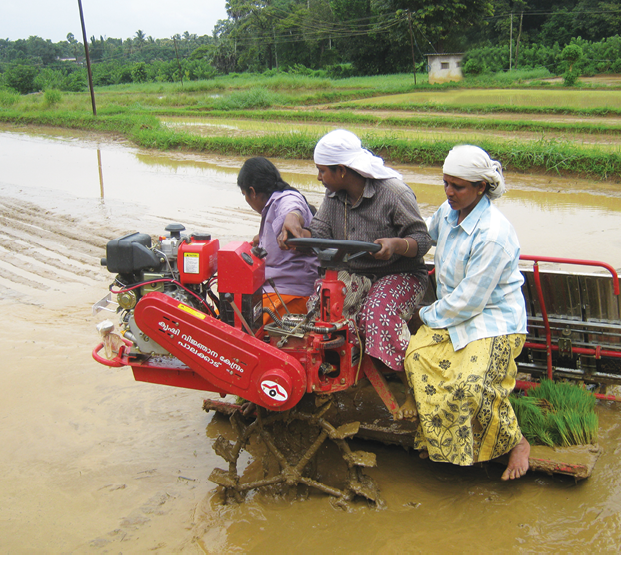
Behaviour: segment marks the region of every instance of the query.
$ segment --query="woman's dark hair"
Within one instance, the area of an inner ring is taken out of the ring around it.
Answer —
[[[245,161],[239,172],[237,179],[237,183],[239,187],[243,192],[247,192],[250,187],[253,187],[256,193],[262,193],[269,196],[275,192],[280,192],[289,190],[299,192],[282,179],[280,173],[274,164],[264,157],[254,157]],[[307,202],[303,194],[302,195],[314,216],[316,209]]]
[[[275,165],[270,161],[263,157],[254,157],[245,161],[238,175],[237,183],[241,190],[245,192],[252,186],[256,192],[270,195],[275,192],[290,190],[297,191],[284,181]]]

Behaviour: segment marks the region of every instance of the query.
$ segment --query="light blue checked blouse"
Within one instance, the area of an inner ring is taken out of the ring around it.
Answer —
[[[518,267],[520,249],[516,234],[511,224],[485,195],[461,224],[457,225],[458,211],[452,210],[447,200],[427,222],[431,238],[436,242],[435,265],[435,275],[437,286],[437,302],[420,310],[421,320],[430,327],[448,329],[454,349],[458,351],[474,340],[515,333],[526,334],[526,314],[524,298],[521,289],[524,279]]]

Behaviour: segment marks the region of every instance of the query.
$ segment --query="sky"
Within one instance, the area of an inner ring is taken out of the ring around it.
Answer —
[[[211,35],[214,27],[218,20],[227,18],[225,6],[227,0],[81,0],[84,16],[87,38],[96,37],[128,39],[135,36],[137,30],[142,30],[147,37],[151,36],[156,39],[169,38],[176,34],[182,34],[187,30],[190,34],[203,35]],[[32,35],[51,40],[54,43],[65,40],[68,33],[72,33],[78,41],[82,42],[82,33],[78,0],[2,0],[0,11],[0,38],[9,40],[26,39]]]

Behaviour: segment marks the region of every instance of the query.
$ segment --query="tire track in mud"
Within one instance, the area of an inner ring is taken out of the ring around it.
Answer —
[[[103,295],[108,281],[105,270],[100,263],[107,241],[121,235],[107,225],[100,225],[88,218],[77,218],[67,214],[57,213],[32,203],[13,198],[5,198],[0,205],[0,298],[37,306],[55,304],[62,307],[73,303],[73,296],[96,285],[101,287]]]
[[[185,236],[194,233],[207,233],[221,240],[221,245],[232,240],[250,240],[258,233],[260,224],[260,216],[251,210],[221,207],[211,207],[204,210],[193,210],[192,214],[184,212],[182,217],[178,217],[173,220],[160,216],[150,216],[149,219],[162,225],[157,234],[165,234],[165,226],[172,222],[180,223],[186,227]]]

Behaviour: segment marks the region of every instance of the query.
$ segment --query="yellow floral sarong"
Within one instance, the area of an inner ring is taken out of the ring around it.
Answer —
[[[508,397],[514,387],[517,370],[515,359],[520,353],[525,341],[525,335],[515,334],[477,340],[455,352],[447,330],[430,328],[424,324],[411,339],[406,355],[405,370],[417,404],[419,423],[414,442],[415,449],[428,451],[431,460],[466,466],[498,457],[508,452],[520,442],[522,435]]]

